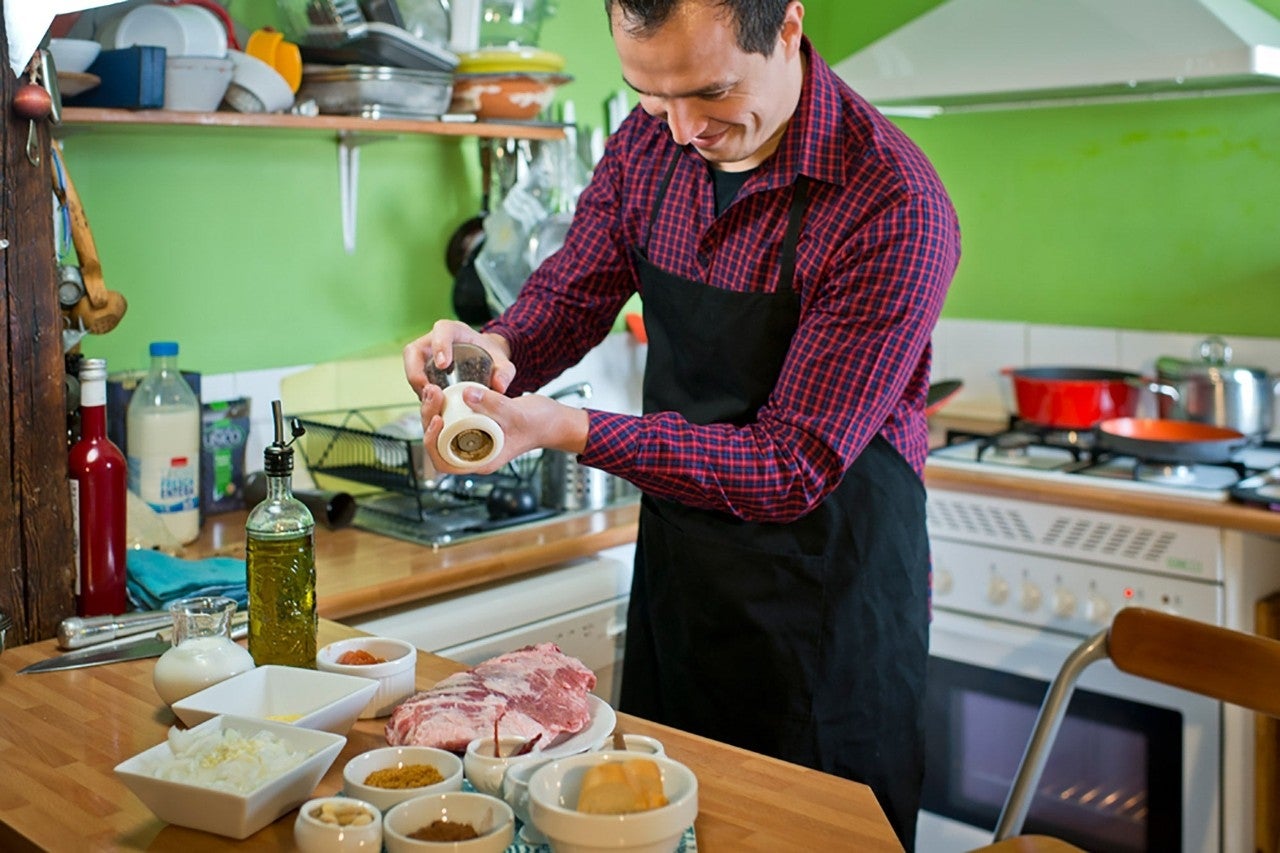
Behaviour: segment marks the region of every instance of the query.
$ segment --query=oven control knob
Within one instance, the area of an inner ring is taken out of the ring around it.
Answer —
[[[1095,624],[1104,625],[1109,622],[1111,615],[1111,607],[1108,601],[1100,595],[1094,593],[1089,595],[1086,604],[1086,615],[1089,620]]]
[[[1052,598],[1052,609],[1055,616],[1065,618],[1069,618],[1075,615],[1077,603],[1075,594],[1063,587],[1058,587],[1054,592]]]
[[[939,569],[934,572],[932,591],[938,595],[944,595],[948,594],[953,590],[954,582],[953,576],[950,571],[943,569]]]
[[[987,593],[987,597],[990,602],[997,605],[1004,604],[1008,599],[1010,591],[1009,583],[998,575],[993,573],[989,585]]]
[[[1029,582],[1023,582],[1020,593],[1020,605],[1023,610],[1027,612],[1034,612],[1040,607],[1043,597],[1041,590],[1036,584]]]

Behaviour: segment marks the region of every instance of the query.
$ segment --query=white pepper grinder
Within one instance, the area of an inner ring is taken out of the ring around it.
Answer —
[[[444,398],[441,416],[444,424],[436,446],[440,455],[453,466],[461,470],[477,470],[491,463],[501,452],[504,442],[504,435],[499,425],[491,417],[473,411],[463,399],[463,393],[469,388],[487,389],[493,365],[490,355],[478,345],[461,343],[454,346],[452,362],[448,370],[442,370],[432,363],[427,366],[427,379],[442,390]]]

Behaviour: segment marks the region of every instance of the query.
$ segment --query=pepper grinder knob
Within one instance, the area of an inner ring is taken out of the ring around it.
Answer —
[[[447,371],[440,369],[433,361],[427,365],[426,374],[429,382],[442,389],[465,382],[473,382],[488,388],[493,366],[492,358],[484,349],[474,344],[458,343],[453,346],[452,360]]]

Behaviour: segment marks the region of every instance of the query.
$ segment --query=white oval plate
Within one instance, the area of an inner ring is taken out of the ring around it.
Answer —
[[[603,744],[615,727],[616,723],[616,714],[609,704],[593,694],[588,694],[588,700],[590,707],[591,720],[586,728],[572,735],[559,737],[544,749],[538,751],[544,758],[560,758],[597,749]]]

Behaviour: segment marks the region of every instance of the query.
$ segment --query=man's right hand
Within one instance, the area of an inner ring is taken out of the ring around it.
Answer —
[[[422,399],[429,383],[426,373],[426,366],[430,362],[445,372],[451,367],[453,359],[453,347],[455,343],[470,343],[481,347],[492,357],[493,368],[488,385],[497,392],[504,392],[516,376],[516,368],[509,359],[510,349],[506,340],[497,335],[479,333],[467,324],[454,320],[439,320],[433,326],[430,332],[407,345],[402,352],[406,377],[418,398]]]

